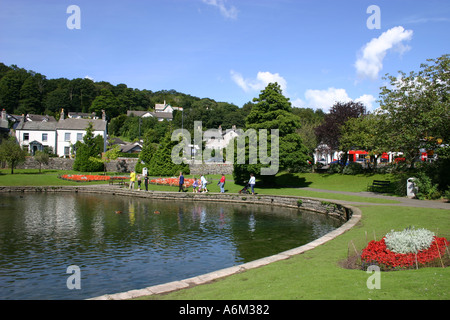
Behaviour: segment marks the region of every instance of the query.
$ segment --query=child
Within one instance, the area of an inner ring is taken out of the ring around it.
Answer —
[[[208,192],[207,187],[207,183],[208,183],[205,177],[203,176],[205,175],[201,175],[201,182],[202,192]]]
[[[197,188],[199,184],[198,185],[198,181],[194,176],[194,181],[192,185],[193,189],[193,193],[197,193]]]

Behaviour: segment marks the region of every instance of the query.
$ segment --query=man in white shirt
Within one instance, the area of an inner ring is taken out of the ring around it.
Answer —
[[[252,195],[254,195],[254,187],[256,180],[255,182],[255,178],[253,174],[250,174],[250,178],[249,182],[250,188],[251,186]]]

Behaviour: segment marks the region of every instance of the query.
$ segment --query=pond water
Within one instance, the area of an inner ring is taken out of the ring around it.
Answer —
[[[0,299],[82,299],[131,290],[191,277],[272,255],[310,242],[339,227],[341,222],[321,214],[276,206],[247,205],[212,202],[176,201],[167,201],[107,195],[67,194],[12,194],[0,194]],[[80,283],[80,289],[69,289],[67,283],[69,278],[71,284]],[[73,265],[78,266],[80,271],[77,275],[67,268]],[[79,283],[73,278],[79,276]]]

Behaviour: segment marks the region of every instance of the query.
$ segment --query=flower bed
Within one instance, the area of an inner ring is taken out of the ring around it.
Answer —
[[[120,176],[96,175],[87,175],[69,174],[65,174],[60,176],[60,178],[65,180],[72,181],[81,182],[102,181],[117,180],[115,179],[121,180],[125,179],[129,179],[129,177]]]
[[[438,237],[433,235],[430,244],[426,246],[422,246],[422,250],[415,250],[415,252],[407,252],[401,253],[390,250],[386,244],[386,236],[379,241],[372,240],[368,244],[362,251],[361,260],[363,265],[377,264],[379,266],[384,270],[407,269],[426,265],[438,260],[440,260],[440,264],[443,266],[442,259],[448,252],[449,241],[443,237]]]
[[[177,178],[156,178],[158,179],[154,179],[150,180],[150,183],[162,185],[174,186],[178,186],[179,182],[179,179]],[[184,185],[185,187],[189,187],[193,185],[194,179],[185,179],[184,181]]]

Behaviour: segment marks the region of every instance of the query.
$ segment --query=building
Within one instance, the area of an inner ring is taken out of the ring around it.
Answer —
[[[15,136],[20,146],[25,150],[34,155],[35,151],[47,151],[55,154],[60,157],[70,157],[73,152],[72,147],[77,141],[82,141],[89,123],[92,123],[94,136],[101,135],[104,139],[104,148],[106,151],[107,125],[106,116],[103,111],[102,119],[70,118],[65,118],[64,110],[62,110],[59,121],[56,121],[53,117],[30,115],[23,116],[15,130]]]

